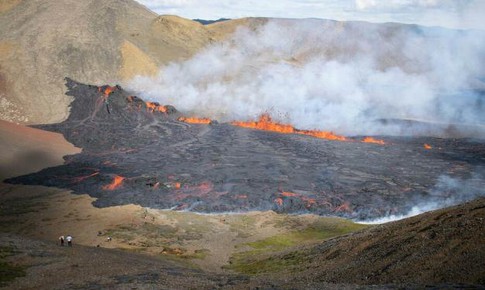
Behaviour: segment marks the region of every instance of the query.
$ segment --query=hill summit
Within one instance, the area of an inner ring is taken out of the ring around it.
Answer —
[[[9,0],[0,2],[0,119],[23,123],[54,123],[67,118],[70,98],[65,95],[64,78],[69,77],[85,82],[100,84],[117,82],[128,79],[136,75],[154,75],[160,66],[174,60],[186,59],[223,34],[210,32],[208,27],[197,22],[174,16],[159,16],[133,0],[84,1],[64,0],[59,1],[37,0],[27,1]]]

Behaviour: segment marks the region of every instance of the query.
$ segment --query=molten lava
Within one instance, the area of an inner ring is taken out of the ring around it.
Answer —
[[[95,171],[95,172],[89,175],[77,177],[73,179],[74,184],[75,183],[78,183],[84,181],[84,180],[94,176],[99,175],[99,171]]]
[[[290,125],[285,124],[281,124],[273,122],[269,114],[264,114],[260,116],[259,121],[253,122],[241,122],[235,121],[231,123],[232,125],[241,127],[261,130],[278,132],[287,134],[296,132],[295,128]]]
[[[111,184],[103,186],[103,189],[106,190],[114,190],[120,187],[122,184],[125,178],[121,176],[116,175],[113,180]]]
[[[174,185],[175,190],[176,189],[180,189],[181,187],[181,183],[179,182],[175,182]]]
[[[282,196],[289,197],[295,197],[299,196],[298,194],[291,192],[282,192],[280,193]]]
[[[260,116],[259,121],[251,122],[245,122],[235,121],[231,122],[232,125],[247,128],[276,132],[286,134],[299,134],[306,135],[318,138],[331,140],[346,141],[346,137],[337,135],[331,132],[324,131],[310,130],[299,130],[288,124],[282,124],[273,122],[269,114],[264,114]]]
[[[204,118],[188,117],[179,117],[178,120],[179,121],[192,124],[211,124],[212,122],[212,120],[208,118]]]
[[[103,92],[104,95],[107,96],[116,90],[116,87],[106,86],[104,90],[103,91],[101,87],[98,88],[98,90],[99,92]]]
[[[383,145],[387,144],[385,142],[385,141],[377,139],[375,139],[372,137],[366,137],[361,141],[364,143],[371,143]]]
[[[155,102],[146,102],[147,110],[148,110],[153,113],[154,112],[158,111],[159,112],[166,113],[167,111],[167,107],[165,106],[163,106]]]
[[[433,149],[432,148],[432,146],[428,144],[424,144],[424,148],[427,150]]]
[[[283,204],[283,199],[281,198],[276,198],[274,201],[278,206],[282,206]]]

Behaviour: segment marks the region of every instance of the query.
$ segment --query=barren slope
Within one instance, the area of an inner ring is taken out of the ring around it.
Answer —
[[[64,0],[49,1],[45,0],[23,1],[19,0],[0,1],[0,119],[24,123],[52,123],[65,119],[68,114],[69,98],[64,95],[63,79],[67,76],[86,82],[100,84],[118,82],[129,79],[136,75],[154,75],[162,65],[172,61],[187,59],[210,43],[223,38],[240,25],[247,25],[251,27],[253,20],[228,21],[225,26],[217,25],[210,29],[195,21],[169,15],[159,16],[133,0],[84,1]],[[261,21],[254,21],[255,25]]]
[[[169,61],[189,57],[210,41],[210,34],[200,23],[175,17],[158,16],[133,0],[85,1],[63,0],[54,1],[34,0],[32,1],[1,1],[0,6],[0,119],[31,123],[42,123],[59,121],[67,117],[69,100],[64,94],[63,78],[67,76],[93,83],[106,83],[130,78],[138,74],[154,74],[160,65]]]
[[[317,285],[322,282],[376,285],[391,284],[424,285],[455,285],[462,284],[485,285],[485,199],[481,198],[458,206],[427,213],[411,218],[362,230],[362,231],[326,241],[317,246],[290,251],[268,259],[247,261],[233,267],[247,273],[279,272],[278,276],[285,276],[294,285],[301,285],[302,281],[311,285]]]
[[[63,164],[64,160],[61,156],[79,153],[80,149],[67,142],[62,135],[32,128],[26,127],[3,121],[0,121],[0,151],[0,181],[7,178],[37,171],[47,167]],[[0,189],[2,185],[0,182]]]

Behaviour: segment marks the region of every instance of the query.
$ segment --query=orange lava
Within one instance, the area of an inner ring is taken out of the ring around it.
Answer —
[[[72,182],[76,183],[81,182],[88,178],[93,177],[100,174],[98,173],[100,172],[95,172],[91,174],[86,176],[82,176],[74,178],[74,181]]]
[[[424,144],[424,148],[427,150],[433,149],[432,148],[432,146],[428,144]]]
[[[280,193],[282,196],[289,197],[295,197],[299,196],[298,194],[291,192],[284,192]]]
[[[106,87],[103,92],[105,96],[107,96],[116,90],[116,87],[106,86]],[[98,89],[99,92],[102,92],[102,90],[100,86]]]
[[[281,124],[273,122],[269,114],[262,114],[257,122],[241,122],[235,121],[231,123],[232,125],[241,127],[261,130],[278,132],[281,133],[295,133],[295,128],[290,125],[285,124]]]
[[[212,120],[208,118],[204,118],[188,117],[179,117],[178,120],[179,121],[192,124],[211,124],[212,122]]]
[[[106,190],[114,190],[118,188],[122,185],[123,181],[125,178],[121,176],[116,175],[113,180],[111,184],[103,186],[103,189]]]
[[[159,112],[166,113],[167,111],[167,110],[166,106],[162,106],[159,104],[155,102],[146,102],[147,110],[148,110],[153,113],[154,112],[158,111]]]
[[[310,136],[317,138],[324,139],[342,141],[346,141],[346,138],[342,136],[337,135],[331,132],[326,131],[306,130],[297,130],[298,135],[299,134],[302,134]]]
[[[385,141],[379,139],[375,139],[372,137],[366,137],[361,141],[364,143],[371,143],[383,145],[387,144],[385,142]]]
[[[310,130],[299,130],[288,124],[282,124],[273,122],[269,114],[264,114],[260,116],[259,121],[251,122],[245,122],[235,121],[231,122],[232,125],[247,128],[276,132],[286,134],[299,134],[306,135],[318,138],[332,140],[344,141],[347,139],[343,136],[339,136],[331,132],[324,131]]]
[[[283,199],[281,198],[276,198],[274,201],[278,206],[282,206],[283,204]]]

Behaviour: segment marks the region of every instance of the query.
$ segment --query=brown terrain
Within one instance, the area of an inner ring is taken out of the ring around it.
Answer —
[[[319,216],[278,214],[272,211],[237,214],[203,214],[146,208],[136,205],[127,205],[98,208],[93,206],[94,198],[55,188],[0,183],[0,288],[11,289],[215,289],[318,289],[485,288],[485,198],[392,223],[373,226],[358,224],[346,219]],[[0,120],[0,138],[0,180],[34,172],[64,163],[63,156],[78,153],[82,150],[67,142],[62,135],[15,124],[55,123],[67,118],[71,99],[65,95],[64,77],[70,77],[82,82],[96,84],[120,82],[136,75],[154,75],[162,65],[175,60],[187,59],[209,44],[225,38],[242,25],[253,29],[265,23],[266,19],[251,18],[220,22],[204,26],[197,22],[174,16],[159,16],[132,0],[85,1],[63,0],[0,0]],[[75,238],[73,247],[59,247],[58,236],[71,234]],[[346,25],[338,22],[335,27],[343,31]],[[308,57],[312,52],[302,51],[300,58]],[[393,58],[384,58],[386,62],[398,61]],[[324,48],[329,55],[337,52]],[[298,58],[287,61],[298,64]]]
[[[154,75],[160,66],[174,60],[187,59],[209,43],[219,40],[235,30],[238,25],[256,25],[265,21],[256,19],[246,19],[226,22],[205,26],[197,22],[171,15],[159,16],[133,0],[85,1],[63,0],[52,1],[44,0],[9,0],[0,2],[0,119],[23,123],[51,123],[66,119],[68,112],[68,106],[71,100],[65,96],[64,77],[69,77],[89,83],[102,84],[129,79],[136,75]]]

